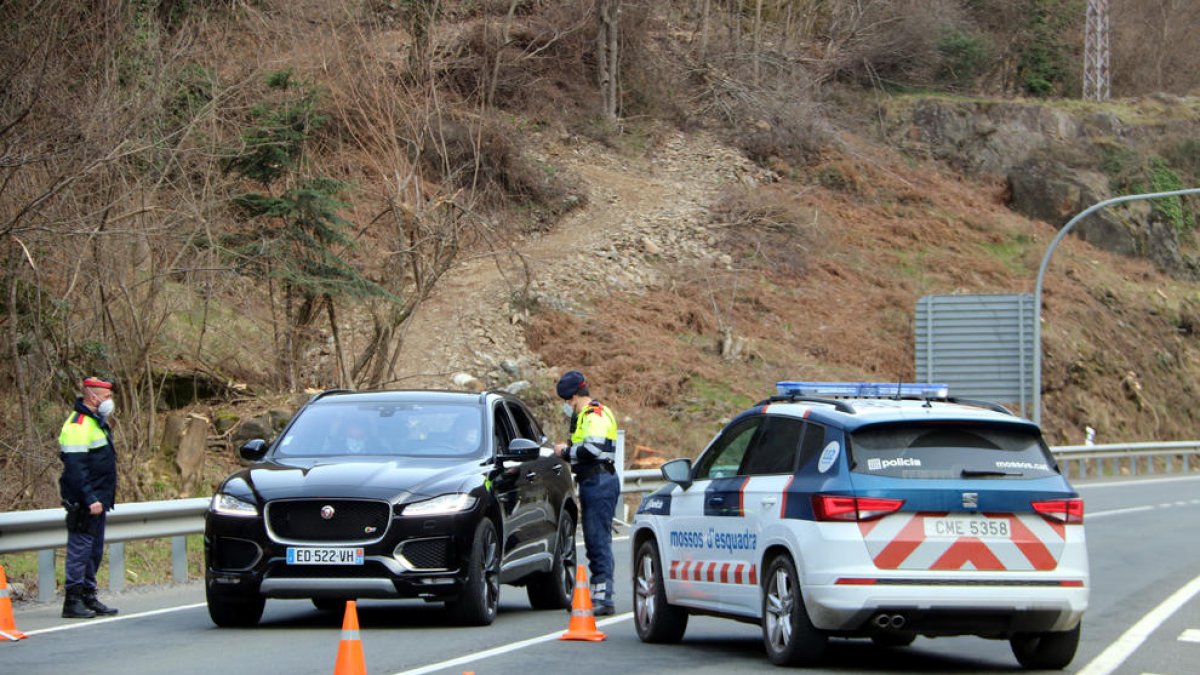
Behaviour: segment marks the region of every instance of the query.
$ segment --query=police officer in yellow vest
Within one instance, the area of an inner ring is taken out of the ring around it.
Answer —
[[[583,374],[573,370],[564,374],[556,384],[556,394],[565,401],[562,412],[570,418],[570,444],[558,443],[555,450],[571,463],[578,485],[581,504],[585,546],[589,562],[592,598],[597,616],[609,615],[615,612],[611,521],[621,490],[615,471],[617,425],[612,410],[591,397]]]
[[[92,618],[96,616],[117,614],[118,610],[105,605],[97,599],[96,573],[102,561],[106,518],[106,512],[114,507],[116,486],[116,455],[108,420],[113,410],[112,383],[98,378],[90,377],[82,382],[81,396],[75,400],[74,409],[64,424],[59,437],[60,455],[63,465],[60,488],[63,505],[66,509],[68,534],[64,584],[66,593],[62,614],[63,618]]]

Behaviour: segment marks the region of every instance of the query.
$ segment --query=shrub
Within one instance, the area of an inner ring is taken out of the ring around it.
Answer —
[[[958,89],[968,89],[985,69],[992,57],[990,44],[985,36],[974,34],[960,28],[949,26],[942,26],[937,44],[937,50],[941,57],[941,62],[937,78],[941,82]]]

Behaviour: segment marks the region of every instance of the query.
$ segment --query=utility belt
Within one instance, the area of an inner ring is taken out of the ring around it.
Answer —
[[[575,468],[575,476],[577,481],[581,482],[593,476],[603,472],[611,474],[615,474],[615,468],[612,462],[604,461],[598,461]]]
[[[65,500],[63,500],[62,505],[66,511],[65,522],[67,531],[77,533],[87,533],[91,532],[94,518],[91,514],[89,505],[76,503]]]

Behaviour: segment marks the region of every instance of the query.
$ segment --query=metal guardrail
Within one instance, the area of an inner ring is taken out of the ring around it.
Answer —
[[[122,503],[107,514],[105,539],[108,544],[109,590],[116,592],[123,590],[125,580],[124,541],[172,537],[172,573],[174,581],[181,583],[187,580],[186,535],[203,533],[205,513],[211,500],[207,497],[164,501]],[[54,601],[56,591],[55,551],[66,546],[65,511],[60,508],[0,513],[0,554],[38,550],[38,600],[44,602]]]
[[[173,579],[180,584],[187,580],[186,535],[203,533],[204,515],[210,502],[207,497],[177,500],[118,504],[108,515],[106,539],[109,545],[110,590],[118,592],[124,588],[124,541],[172,537]],[[1070,480],[1157,476],[1200,471],[1200,441],[1160,442],[1054,447],[1051,451]],[[63,509],[38,510],[0,513],[0,554],[37,550],[39,555],[39,601],[52,602],[56,594],[55,552],[67,544]],[[623,496],[652,492],[664,484],[659,469],[626,469],[620,472]]]

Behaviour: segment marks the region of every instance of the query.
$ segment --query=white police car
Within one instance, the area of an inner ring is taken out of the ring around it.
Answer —
[[[713,614],[760,623],[769,659],[776,664],[810,664],[821,659],[828,637],[867,637],[882,645],[905,646],[918,636],[972,635],[1009,641],[1017,660],[1028,669],[1064,668],[1074,657],[1090,589],[1083,524],[1083,502],[1060,472],[1037,426],[995,404],[950,398],[945,385],[780,382],[778,394],[739,415],[722,430],[696,460],[676,459],[661,467],[668,484],[641,501],[632,529],[636,632],[646,642],[680,641],[691,613]]]

